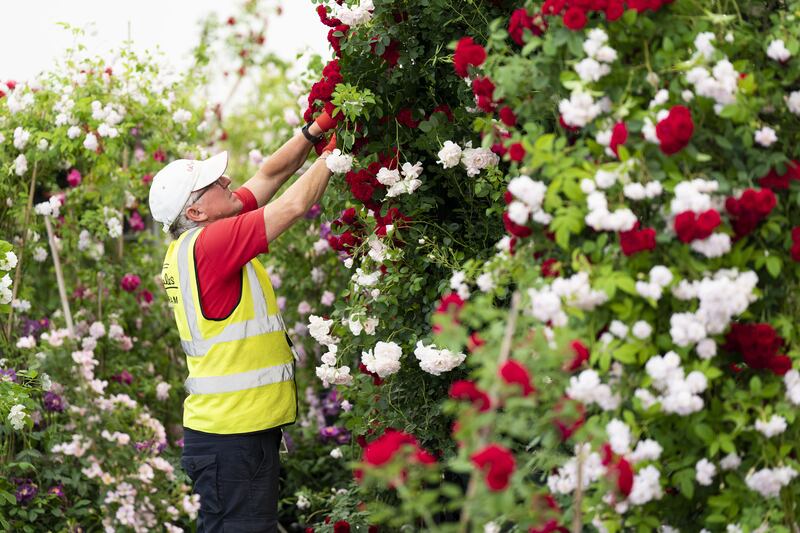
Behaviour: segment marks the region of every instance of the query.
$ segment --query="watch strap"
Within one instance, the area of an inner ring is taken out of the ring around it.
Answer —
[[[324,133],[317,136],[312,135],[309,131],[309,127],[315,122],[309,121],[306,125],[301,128],[301,130],[306,139],[310,141],[312,144],[316,144],[324,139]]]

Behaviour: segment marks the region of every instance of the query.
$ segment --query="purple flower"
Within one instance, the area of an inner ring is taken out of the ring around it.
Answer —
[[[340,410],[340,404],[337,393],[336,389],[333,389],[323,398],[322,403],[322,408],[324,416],[335,416],[339,414]]]
[[[133,292],[140,285],[141,281],[138,275],[127,273],[122,278],[120,282],[121,288],[127,292]]]
[[[58,497],[64,499],[66,498],[63,485],[60,483],[51,487],[47,490],[47,494],[53,495]]]
[[[320,428],[320,437],[325,441],[334,441],[340,444],[347,444],[350,440],[350,435],[349,431],[342,427],[332,426],[325,426]]]
[[[321,224],[320,229],[320,238],[325,239],[331,234],[331,226],[329,222],[326,222]]]
[[[321,211],[321,207],[319,203],[315,203],[308,211],[305,215],[306,220],[307,219],[312,219],[316,218],[320,215]]]
[[[39,320],[35,320],[27,319],[23,322],[22,331],[22,336],[27,336],[34,335],[40,331],[40,330],[45,329],[49,326],[49,320],[46,318]]]
[[[336,439],[340,433],[340,428],[335,426],[324,426],[319,429],[320,437],[325,441]]]
[[[338,444],[346,444],[350,442],[351,436],[349,431],[344,428],[341,428],[341,432],[339,434],[335,439]]]
[[[133,376],[126,370],[124,370],[118,374],[111,376],[110,379],[119,383],[129,385],[133,382]]]
[[[15,370],[10,368],[8,369],[0,369],[0,381],[4,381],[17,382],[17,376]]]
[[[14,482],[17,484],[16,497],[18,504],[25,504],[34,498],[38,492],[38,487],[29,479],[14,478]]]
[[[76,187],[80,184],[82,180],[82,176],[78,170],[73,168],[67,175],[67,180],[68,184],[72,187]]]
[[[43,419],[41,411],[37,410],[31,413],[30,416],[33,423],[33,429],[36,431],[40,431],[47,427],[47,422]]]
[[[175,442],[175,446],[179,447],[180,448],[184,448],[184,438],[181,438],[176,441]]]
[[[64,412],[64,404],[63,400],[59,395],[49,391],[44,393],[43,401],[44,407],[47,411],[54,412]]]

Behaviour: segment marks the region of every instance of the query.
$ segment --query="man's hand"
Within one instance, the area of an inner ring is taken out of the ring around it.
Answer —
[[[325,140],[321,141],[315,145],[315,152],[319,155],[326,151],[333,151],[336,147],[336,137],[335,132],[328,141]]]

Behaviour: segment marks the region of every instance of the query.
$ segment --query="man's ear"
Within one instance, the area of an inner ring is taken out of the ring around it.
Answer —
[[[191,204],[186,210],[186,217],[195,222],[203,222],[207,220],[208,216],[201,207],[198,207],[197,204]]]

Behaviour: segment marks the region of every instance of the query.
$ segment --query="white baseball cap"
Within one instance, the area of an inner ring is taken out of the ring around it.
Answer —
[[[163,223],[164,231],[168,231],[169,227],[178,217],[192,192],[199,190],[211,184],[224,174],[228,161],[228,154],[226,150],[205,160],[198,160],[180,159],[171,162],[158,172],[153,179],[149,193],[149,203],[151,214],[156,221]]]

